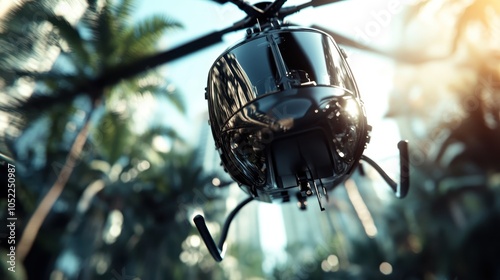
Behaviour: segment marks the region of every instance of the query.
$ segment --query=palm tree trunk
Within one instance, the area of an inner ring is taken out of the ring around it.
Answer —
[[[88,114],[84,124],[75,139],[67,157],[64,165],[58,175],[57,179],[42,200],[27,223],[25,228],[21,236],[17,250],[18,261],[23,262],[31,249],[34,242],[43,223],[54,204],[59,197],[67,183],[72,173],[85,144],[87,139],[92,115],[97,104],[94,102],[93,106]]]

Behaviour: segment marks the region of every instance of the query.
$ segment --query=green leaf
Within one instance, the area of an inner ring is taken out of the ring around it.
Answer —
[[[141,52],[146,53],[150,53],[157,48],[157,44],[166,31],[171,30],[175,30],[181,27],[180,24],[164,16],[157,15],[145,19],[137,23],[132,28],[128,30],[125,36],[127,44],[123,55],[129,55],[132,57],[139,58],[136,54]]]
[[[48,21],[56,28],[58,32],[60,37],[67,43],[70,49],[71,53],[71,57],[78,69],[79,68],[90,63],[90,55],[85,48],[85,42],[77,28],[71,25],[67,20],[60,16],[49,16]]]

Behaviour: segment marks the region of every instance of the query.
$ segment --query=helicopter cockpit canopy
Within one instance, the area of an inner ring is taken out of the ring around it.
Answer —
[[[311,86],[320,86],[337,87],[350,91],[354,96],[358,97],[357,89],[354,80],[341,51],[329,36],[316,30],[302,28],[298,29],[288,28],[281,30],[276,30],[261,33],[250,39],[231,48],[218,58],[214,64],[209,74],[209,84],[212,98],[217,98],[214,102],[218,125],[222,126],[236,111],[246,104],[259,96],[298,87]]]
[[[252,192],[262,198],[268,195],[286,200],[291,194],[284,190],[294,187],[299,176],[320,179],[332,187],[344,179],[359,159],[367,140],[366,120],[354,78],[341,51],[330,36],[318,30],[286,26],[249,34],[245,40],[224,52],[214,63],[208,75],[207,95],[212,132],[224,166],[233,179]]]

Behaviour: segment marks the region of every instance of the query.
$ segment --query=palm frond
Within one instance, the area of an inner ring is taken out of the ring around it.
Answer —
[[[96,13],[98,13],[99,9],[99,2],[101,1],[97,0],[87,0],[88,8],[89,11],[95,14]]]
[[[46,18],[56,29],[62,39],[68,44],[69,50],[72,54],[71,56],[75,62],[74,64],[78,66],[81,65],[88,65],[90,62],[90,55],[85,47],[85,42],[80,33],[78,29],[72,25],[64,18],[60,16],[51,15]]]
[[[103,70],[106,61],[109,57],[110,43],[114,37],[110,21],[112,16],[107,5],[100,7],[97,5],[99,1],[93,1],[97,3],[90,3],[88,8],[80,20],[80,28],[85,29],[85,39],[88,46],[88,50],[90,53],[99,54],[98,58],[94,63],[95,69]]]
[[[179,94],[178,90],[161,76],[158,71],[154,70],[150,70],[139,76],[136,81],[134,85],[139,86],[134,90],[138,94],[150,93],[153,97],[158,98],[164,98],[170,102],[179,112],[184,113],[186,112],[186,107],[185,102],[183,96]]]
[[[19,5],[12,9],[0,22],[0,30],[7,28],[13,30],[27,30],[26,25],[38,24],[45,21],[45,15],[51,14],[51,6],[45,1],[30,1],[22,5]]]
[[[10,97],[7,101],[0,105],[0,112],[9,116],[9,124],[13,129],[22,130],[28,125],[48,114],[51,114],[55,112],[63,111],[67,113],[71,111],[73,98],[68,96],[33,95],[29,98],[25,99],[18,97]],[[55,119],[61,119],[60,117]]]
[[[186,112],[186,107],[185,100],[183,97],[183,95],[179,94],[179,92],[175,90],[173,91],[169,90],[168,85],[166,86],[161,88],[157,88],[155,92],[154,90],[153,93],[158,93],[161,95],[159,96],[164,96],[179,112],[184,113]]]
[[[165,136],[169,138],[174,139],[178,141],[181,141],[181,143],[185,143],[185,139],[184,139],[180,136],[176,130],[170,127],[162,126],[154,126],[150,128],[142,135],[141,134],[141,138],[146,139],[150,139],[152,140],[154,136]]]
[[[76,97],[84,93],[67,89],[64,90],[60,90],[55,94],[51,94],[36,91],[28,98],[16,97],[12,97],[8,103],[0,105],[0,111],[21,116],[27,120],[34,119],[43,114],[57,107],[69,107]],[[94,98],[94,94],[88,93],[86,94],[92,98]]]
[[[120,32],[124,31],[127,23],[131,23],[129,21],[131,18],[136,7],[134,4],[134,0],[120,0],[118,4],[114,8],[114,13],[116,18],[120,19],[118,23],[120,24],[116,26],[118,27],[118,30],[116,30]]]
[[[23,62],[32,57],[36,51],[36,42],[41,39],[41,35],[42,24],[50,13],[49,9],[44,1],[38,2],[28,2],[11,10],[0,22],[0,69],[9,69],[14,66],[19,67]],[[38,16],[32,16],[36,14]]]
[[[27,98],[20,96],[11,96],[10,101],[0,105],[0,111],[17,114],[22,116],[26,116],[28,120],[35,118],[43,113],[48,111],[57,106],[70,106],[71,102],[79,95],[85,93],[84,91],[78,91],[77,88],[81,88],[85,89],[90,82],[80,75],[77,75],[65,73],[63,69],[56,68],[48,72],[42,72],[18,70],[14,70],[10,71],[11,75],[16,79],[21,78],[28,78],[37,83],[32,94]],[[91,92],[86,94],[92,96]]]
[[[123,55],[137,57],[137,53],[144,53],[145,52],[150,53],[156,49],[158,41],[164,33],[169,30],[175,30],[181,27],[181,25],[175,21],[164,16],[157,15],[143,20],[134,25],[131,29],[127,31],[126,38],[127,44],[122,47],[125,47]]]
[[[65,81],[69,81],[72,85],[78,78],[79,80],[83,79],[74,75],[62,72],[62,69],[54,69],[49,72],[40,72],[32,71],[18,70],[14,69],[10,72],[18,78],[23,77],[29,77],[41,82],[60,81],[64,80]]]
[[[19,67],[21,63],[32,56],[34,51],[33,45],[34,37],[30,34],[23,34],[19,32],[9,30],[4,33],[0,35],[0,67],[3,71],[7,71],[11,69],[15,66]]]
[[[133,139],[130,124],[126,119],[124,119],[120,113],[107,111],[102,118],[97,127],[92,133],[95,145],[100,152],[105,158],[105,160],[112,165],[124,154],[128,154],[133,144]]]
[[[94,31],[94,37],[95,41],[92,43],[96,46],[96,50],[101,56],[101,65],[100,69],[102,70],[106,69],[110,65],[116,65],[116,56],[114,55],[116,47],[116,42],[114,39],[116,36],[114,25],[114,19],[109,7],[107,5],[102,8],[101,14],[100,13],[95,26],[92,26],[92,30]]]

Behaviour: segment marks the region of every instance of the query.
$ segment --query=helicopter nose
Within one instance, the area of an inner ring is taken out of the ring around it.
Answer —
[[[285,100],[281,102],[274,106],[271,110],[270,114],[280,120],[292,118],[290,119],[296,119],[304,117],[313,104],[312,104],[311,100],[303,98],[297,98]]]
[[[321,129],[310,130],[293,136],[282,138],[272,143],[271,155],[274,166],[275,177],[281,187],[286,188],[296,186],[296,181],[297,175],[304,171],[308,171],[312,177],[325,179],[334,175],[334,163],[328,141],[324,133]]]

